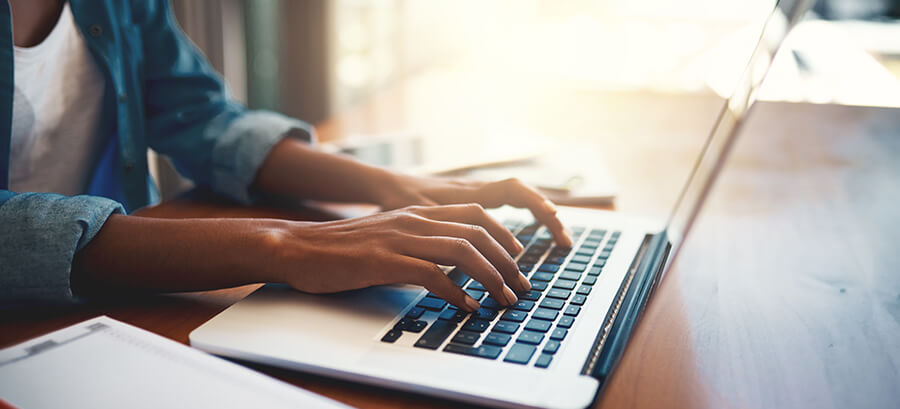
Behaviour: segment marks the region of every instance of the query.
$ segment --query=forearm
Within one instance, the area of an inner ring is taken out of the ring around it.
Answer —
[[[278,221],[239,219],[189,219],[175,220],[113,215],[89,244],[76,254],[71,277],[73,290],[81,294],[92,294],[124,289],[155,292],[189,291],[231,287],[250,283],[275,281],[277,277],[269,276],[263,266],[253,265],[252,260],[266,259],[263,257],[251,257],[251,253],[263,251],[267,228]]]
[[[397,182],[397,175],[386,169],[364,164],[349,157],[322,152],[313,147],[290,138],[285,138],[272,149],[257,174],[254,184],[254,189],[261,192],[283,196],[305,199],[329,201],[370,203],[381,204],[385,196],[391,194]]]

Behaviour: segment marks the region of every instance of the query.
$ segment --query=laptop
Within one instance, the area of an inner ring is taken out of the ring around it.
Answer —
[[[534,223],[525,210],[506,208],[491,211],[527,247],[516,259],[521,271],[531,280],[532,288],[513,306],[504,309],[460,269],[446,266],[448,276],[482,304],[475,314],[461,312],[416,285],[381,286],[329,295],[305,294],[280,285],[266,285],[190,333],[191,346],[225,357],[477,404],[500,407],[585,408],[593,402],[614,369],[647,302],[673,260],[723,164],[739,127],[751,108],[757,90],[782,40],[811,2],[779,0],[770,14],[733,95],[725,102],[665,226],[646,220],[606,211],[560,207],[559,216],[575,235],[572,248],[557,248],[545,228]]]

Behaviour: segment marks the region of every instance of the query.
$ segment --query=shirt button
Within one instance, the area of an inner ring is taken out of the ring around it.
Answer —
[[[89,26],[88,30],[89,34],[93,37],[98,37],[103,34],[103,30],[101,26],[97,24],[92,24],[94,25]]]
[[[124,169],[126,172],[130,172],[133,168],[134,166],[133,162],[126,162],[124,165]]]
[[[127,97],[127,94],[123,92],[119,94],[119,101],[121,102],[125,102]]]

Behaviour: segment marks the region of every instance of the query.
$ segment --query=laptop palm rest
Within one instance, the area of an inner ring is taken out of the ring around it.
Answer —
[[[299,292],[286,286],[269,284],[263,287],[203,325],[191,334],[191,342],[205,344],[207,340],[227,340],[231,347],[239,350],[246,346],[259,351],[261,345],[266,345],[262,350],[284,353],[284,349],[305,355],[296,348],[302,344],[304,351],[314,351],[320,348],[327,350],[341,344],[352,349],[371,346],[371,340],[379,340],[388,324],[424,291],[421,287],[405,285],[378,286],[364,289],[331,294],[316,295]]]

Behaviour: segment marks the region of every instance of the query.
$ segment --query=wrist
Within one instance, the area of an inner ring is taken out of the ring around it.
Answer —
[[[391,203],[398,197],[404,196],[404,191],[412,185],[412,176],[396,172],[386,169],[379,168],[377,172],[369,176],[370,180],[366,185],[369,189],[368,195],[371,199],[371,202],[385,208],[389,208]]]

